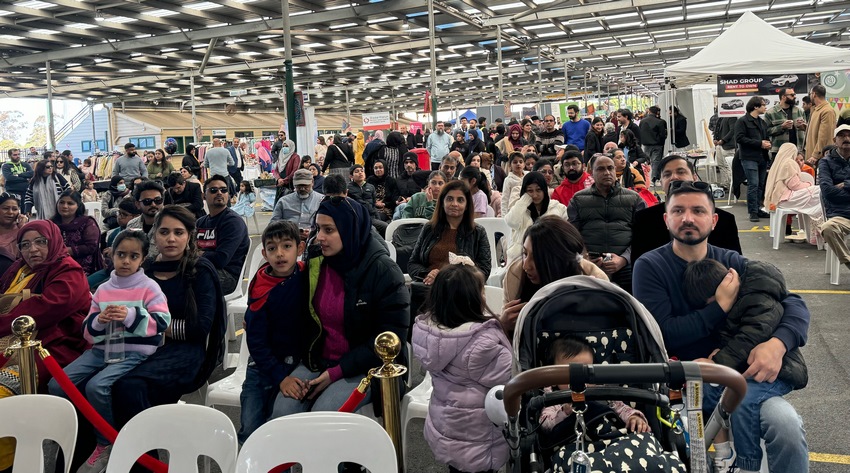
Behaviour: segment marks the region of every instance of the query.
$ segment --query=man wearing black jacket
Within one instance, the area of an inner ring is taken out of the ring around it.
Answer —
[[[635,213],[632,226],[633,234],[631,245],[631,256],[632,262],[637,261],[640,256],[672,241],[664,220],[665,207],[663,202]],[[721,209],[715,209],[718,220],[713,230],[708,237],[708,243],[714,246],[734,251],[742,255],[738,231],[734,215]],[[663,159],[660,166],[662,188],[669,194],[670,181],[695,181],[695,173],[692,164],[685,157],[677,155],[669,155]]]
[[[731,170],[730,163],[735,154],[736,149],[735,132],[735,125],[737,122],[737,117],[721,117],[716,124],[713,137],[716,150],[715,157],[720,174],[720,184],[725,187],[728,186],[731,180]]]
[[[634,116],[632,112],[628,109],[623,109],[618,110],[618,120],[620,124],[620,129],[617,133],[622,133],[622,131],[627,129],[631,131],[635,136],[636,140],[638,141],[638,145],[642,145],[641,134],[638,125],[634,123]]]
[[[769,214],[759,209],[764,198],[766,179],[768,156],[771,145],[767,131],[768,126],[766,121],[760,118],[766,111],[766,103],[762,97],[756,95],[748,101],[746,108],[747,113],[735,123],[735,136],[742,166],[747,178],[747,203],[750,222],[758,222],[762,218],[768,218]]]
[[[651,106],[639,126],[639,141],[642,143],[644,152],[649,156],[652,168],[652,172],[651,181],[654,182],[660,179],[660,165],[663,155],[663,150],[667,135],[667,125],[665,121],[660,119],[660,108],[657,106]]]

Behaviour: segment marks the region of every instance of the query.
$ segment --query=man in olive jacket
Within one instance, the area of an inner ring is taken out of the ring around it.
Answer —
[[[612,281],[631,294],[632,288],[631,246],[633,235],[633,225],[635,213],[646,208],[646,202],[635,192],[621,187],[616,178],[616,172],[613,158],[601,155],[590,161],[594,182],[590,188],[577,192],[570,201],[568,207],[568,219],[577,228],[584,238],[590,260],[604,271]]]

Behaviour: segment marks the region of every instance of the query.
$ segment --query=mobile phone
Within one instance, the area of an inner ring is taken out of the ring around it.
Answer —
[[[308,390],[302,398],[301,401],[303,403],[308,401],[313,392],[314,392],[317,385],[311,385]]]
[[[602,258],[603,254],[600,252],[588,252],[588,256],[591,260],[592,259]]]

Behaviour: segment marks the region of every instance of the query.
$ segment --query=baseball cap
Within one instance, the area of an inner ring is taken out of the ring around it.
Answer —
[[[850,131],[850,125],[846,124],[842,124],[835,129],[834,136],[835,138],[841,132],[847,130],[845,131]]]
[[[294,173],[293,182],[294,185],[308,185],[313,184],[313,180],[312,171],[305,169],[299,169]]]

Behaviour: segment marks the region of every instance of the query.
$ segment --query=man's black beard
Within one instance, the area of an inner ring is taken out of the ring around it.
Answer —
[[[687,239],[677,236],[677,234],[671,231],[670,233],[672,238],[677,241],[683,244],[690,246],[695,246],[700,244],[706,240],[709,237],[710,233],[703,235],[699,235],[698,238],[689,238]]]
[[[583,173],[579,171],[578,171],[571,170],[566,173],[567,178],[571,181],[575,181],[581,177]]]

